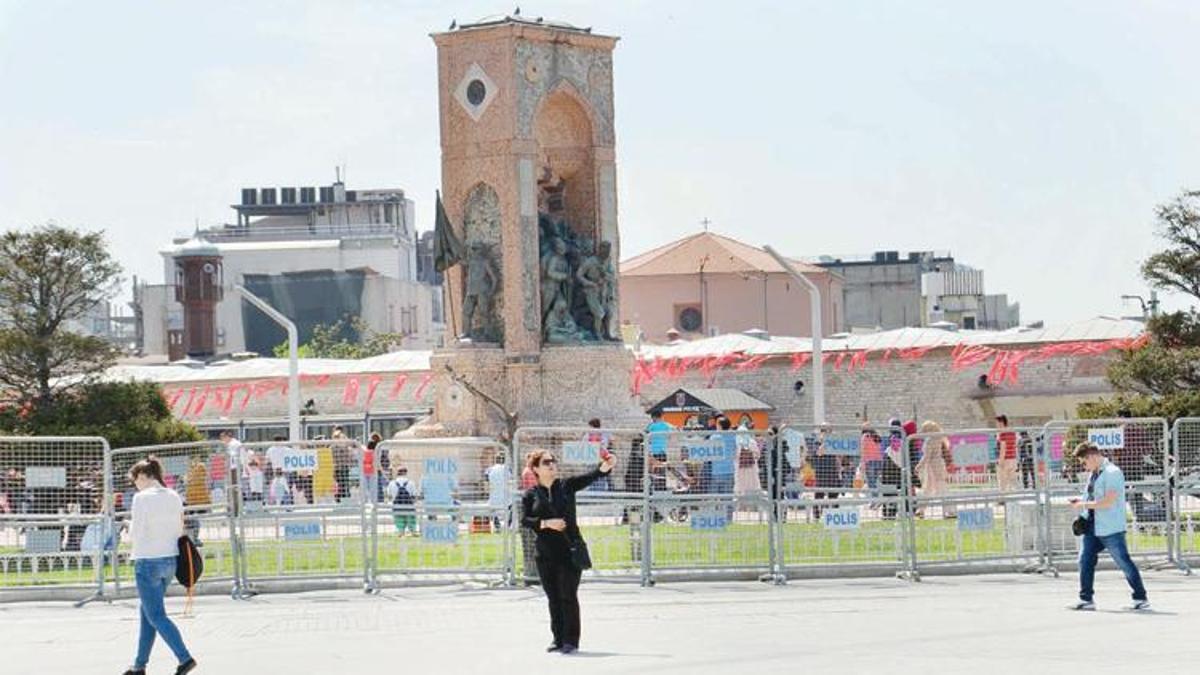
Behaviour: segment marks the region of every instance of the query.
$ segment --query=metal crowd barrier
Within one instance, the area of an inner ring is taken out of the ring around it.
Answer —
[[[233,496],[228,488],[232,463],[226,448],[220,443],[213,441],[127,448],[110,451],[108,466],[108,481],[115,543],[109,580],[119,595],[123,585],[133,588],[134,573],[130,547],[126,537],[130,511],[135,489],[128,477],[129,470],[138,462],[152,456],[162,463],[166,486],[177,491],[185,505],[184,528],[197,544],[204,561],[204,572],[199,587],[220,586],[234,589],[237,584],[233,513],[229,503]]]
[[[232,469],[230,481],[237,474],[239,488],[230,491],[235,523],[234,558],[238,566],[237,594],[250,596],[266,586],[285,586],[291,581],[316,579],[349,581],[370,588],[370,567],[365,506],[375,483],[364,474],[365,447],[352,439],[332,439],[297,442],[267,442],[242,445],[241,469]]]
[[[902,462],[895,461],[904,440],[903,430],[884,426],[827,424],[812,428],[785,427],[774,437],[768,437],[768,448],[775,470],[763,480],[775,499],[779,548],[779,578],[806,576],[906,573],[909,562],[905,554],[909,534]]]
[[[1200,556],[1200,418],[1184,418],[1169,429],[1163,419],[1119,419],[1052,422],[1040,428],[929,430],[907,437],[898,429],[859,424],[761,430],[643,432],[635,429],[519,428],[511,446],[490,438],[392,440],[370,449],[350,439],[248,444],[230,448],[209,442],[110,450],[101,438],[0,438],[0,600],[72,596],[85,602],[131,592],[133,568],[125,529],[133,492],[126,475],[134,462],[154,454],[164,465],[166,483],[185,498],[187,530],[200,542],[206,565],[202,587],[244,598],[260,590],[358,585],[370,592],[385,586],[474,580],[504,586],[536,581],[531,531],[521,526],[521,495],[534,482],[523,460],[532,449],[550,450],[559,460],[563,478],[591,471],[608,451],[617,457],[616,471],[577,495],[579,521],[595,565],[588,578],[641,582],[715,578],[757,578],[778,583],[797,577],[894,574],[918,580],[922,574],[1018,570],[1052,572],[1074,561],[1078,548],[1067,498],[1082,495],[1088,482],[1070,452],[1082,440],[1096,443],[1126,474],[1130,551],[1144,564],[1189,568]]]
[[[613,453],[617,462],[614,470],[577,495],[577,515],[582,536],[587,541],[593,565],[587,576],[598,579],[647,581],[650,561],[645,554],[649,539],[650,521],[643,516],[650,511],[648,506],[645,440],[643,431],[635,429],[603,429],[582,426],[578,427],[527,427],[516,430],[513,447],[516,483],[514,510],[517,526],[513,535],[515,553],[514,569],[525,583],[537,580],[537,570],[533,563],[533,533],[518,522],[522,514],[521,495],[537,481],[532,472],[526,469],[526,457],[530,451],[547,449],[559,460],[559,476],[564,478],[589,472],[596,468],[605,452]]]
[[[381,497],[368,505],[368,526],[372,566],[371,577],[372,588],[417,580],[478,580],[497,584],[511,583],[513,574],[512,552],[514,465],[511,450],[504,444],[487,438],[449,438],[441,439],[406,439],[383,442],[376,450],[387,457],[388,471]]]
[[[1046,555],[1048,563],[1053,567],[1056,558],[1066,554],[1075,557],[1078,549],[1076,539],[1070,532],[1069,523],[1077,516],[1067,500],[1085,494],[1088,480],[1086,473],[1070,453],[1081,442],[1092,442],[1123,471],[1126,482],[1126,498],[1130,520],[1127,532],[1127,545],[1132,556],[1148,564],[1176,565],[1174,516],[1170,491],[1171,469],[1169,459],[1170,435],[1166,421],[1160,418],[1113,418],[1049,422],[1043,430],[1048,466],[1045,489],[1045,511],[1042,518],[1043,535],[1047,540]]]
[[[1034,571],[1042,568],[1044,549],[1040,526],[1041,501],[1037,477],[1039,429],[1020,428],[952,430],[926,429],[906,439],[908,452],[902,453],[906,473],[913,487],[911,552],[917,574],[942,568]]]
[[[105,496],[112,493],[105,477],[109,474],[109,447],[106,439],[94,437],[1,437],[0,442],[0,597],[23,597],[23,591],[52,586],[88,594],[76,603],[82,605],[94,600],[106,600],[104,577],[105,562],[111,557],[111,520]]]
[[[1173,504],[1175,515],[1174,547],[1179,565],[1190,573],[1190,566],[1200,564],[1200,418],[1179,418],[1174,424],[1172,430],[1173,463],[1172,467],[1173,491]]]

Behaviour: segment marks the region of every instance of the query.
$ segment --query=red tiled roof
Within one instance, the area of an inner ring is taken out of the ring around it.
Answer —
[[[702,263],[704,272],[714,274],[761,273],[783,273],[783,268],[764,250],[727,237],[709,232],[703,232],[686,237],[651,250],[624,261],[620,266],[621,276],[687,275],[699,273]],[[798,271],[807,274],[828,274],[827,270],[810,264],[791,260]]]

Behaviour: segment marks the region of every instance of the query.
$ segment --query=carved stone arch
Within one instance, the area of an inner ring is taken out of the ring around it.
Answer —
[[[534,116],[533,135],[538,151],[539,211],[550,214],[560,212],[577,236],[593,241],[597,238],[596,177],[596,154],[597,132],[595,115],[591,104],[570,81],[561,80],[540,99]]]

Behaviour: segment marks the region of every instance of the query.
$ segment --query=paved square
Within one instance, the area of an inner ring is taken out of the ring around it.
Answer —
[[[377,597],[340,591],[261,596],[245,603],[218,596],[197,598],[195,617],[178,621],[201,665],[196,674],[407,673],[480,673],[553,672],[567,658],[572,673],[847,673],[1074,672],[1086,661],[1094,664],[1087,672],[1192,672],[1200,658],[1200,579],[1173,572],[1147,572],[1146,579],[1155,611],[1144,615],[1123,611],[1130,599],[1121,576],[1105,571],[1098,576],[1098,612],[1083,614],[1065,611],[1075,595],[1076,578],[1068,574],[1059,579],[1012,575],[926,578],[920,585],[889,579],[834,579],[793,582],[781,588],[750,582],[664,584],[651,589],[593,581],[582,586],[584,652],[572,658],[541,652],[549,637],[543,597],[537,589],[503,590],[451,587],[389,590]],[[134,652],[138,624],[136,599],[76,609],[65,603],[0,604],[0,671],[8,673],[121,673]],[[173,673],[171,656],[159,642],[149,672]],[[183,600],[172,597],[167,605],[174,616],[182,610]]]

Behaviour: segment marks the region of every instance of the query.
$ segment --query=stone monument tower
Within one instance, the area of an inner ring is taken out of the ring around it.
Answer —
[[[453,237],[460,245],[444,285],[451,337],[432,363],[439,384],[433,423],[451,434],[491,434],[505,428],[501,407],[524,424],[579,424],[598,416],[607,424],[640,424],[643,415],[629,394],[633,357],[619,339],[617,272],[619,249],[616,196],[612,52],[618,39],[560,23],[509,16],[466,25],[433,36],[438,52],[443,199]]]

